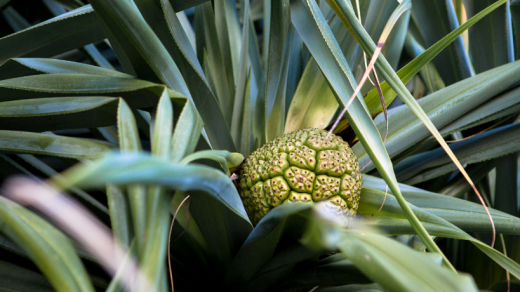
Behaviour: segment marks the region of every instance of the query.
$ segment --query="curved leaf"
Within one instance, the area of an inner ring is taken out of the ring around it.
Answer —
[[[26,153],[64,157],[78,159],[91,159],[103,156],[109,151],[115,148],[113,144],[107,142],[87,139],[66,137],[56,135],[14,131],[0,130],[0,151],[7,152],[22,153]]]
[[[131,153],[112,154],[93,163],[82,164],[63,173],[64,183],[56,182],[54,184],[66,187],[72,186],[85,187],[101,187],[107,183],[122,184],[130,183],[141,184],[156,184],[182,191],[193,190],[201,190],[206,192],[229,208],[246,222],[249,220],[235,187],[229,178],[221,172],[205,166],[193,165],[182,165],[173,163],[144,154]]]
[[[84,267],[76,253],[73,245],[70,239],[49,223],[45,221],[40,217],[20,206],[0,196],[0,230],[20,246],[24,249],[57,291],[95,291]]]
[[[202,151],[198,151],[187,156],[182,159],[179,163],[183,164],[187,164],[193,161],[200,159],[210,159],[219,162],[222,167],[227,175],[230,176],[230,168],[236,167],[240,165],[244,159],[243,155],[239,153],[233,153],[226,151],[220,150],[204,150]]]
[[[237,289],[244,290],[249,283],[250,279],[254,277],[269,261],[275,253],[278,243],[283,235],[290,227],[289,221],[291,216],[296,216],[301,212],[307,214],[309,210],[309,205],[301,204],[283,204],[273,209],[264,217],[261,220],[249,235],[233,260],[224,281],[229,285],[235,285]],[[298,233],[297,223],[293,221],[292,225]],[[253,285],[250,289],[256,289]],[[264,286],[264,289],[269,288]]]
[[[338,245],[339,249],[362,271],[370,278],[378,283],[386,289],[394,291],[478,291],[476,285],[470,275],[454,274],[449,270],[436,265],[441,261],[439,256],[433,259],[434,255],[415,251],[406,246],[386,237],[372,233],[355,230],[347,230]]]
[[[433,235],[438,236],[468,240],[497,263],[516,277],[520,276],[520,265],[515,262],[496,250],[469,235],[454,225],[443,219],[429,212],[428,208],[422,209],[411,205],[416,215],[423,223],[423,224]],[[410,224],[405,220],[401,210],[397,205],[393,198],[386,194],[386,201],[384,191],[369,190],[372,195],[364,196],[365,203],[360,203],[360,211],[366,207],[369,213],[377,216],[365,216],[365,223],[373,224],[392,234],[409,234],[413,232]],[[517,218],[501,212],[502,217],[513,218],[513,227],[507,225],[509,231],[513,230],[518,227]],[[383,206],[380,212],[377,211]]]

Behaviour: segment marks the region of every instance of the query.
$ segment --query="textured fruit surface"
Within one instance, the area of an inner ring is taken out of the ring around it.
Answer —
[[[251,220],[255,225],[273,208],[281,204],[296,202],[310,202],[327,201],[332,211],[345,215],[354,216],[358,208],[361,188],[361,175],[357,173],[360,168],[356,157],[346,142],[333,134],[326,140],[327,131],[317,129],[303,129],[286,134],[266,144],[251,154],[245,162],[240,174],[240,181],[239,192],[247,212]]]

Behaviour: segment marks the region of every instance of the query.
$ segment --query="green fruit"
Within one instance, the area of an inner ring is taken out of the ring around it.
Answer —
[[[327,201],[332,210],[337,213],[354,217],[358,208],[362,183],[357,158],[346,142],[339,137],[332,134],[326,139],[328,131],[308,128],[286,134],[266,144],[251,154],[245,162],[240,174],[240,180],[239,191],[246,210],[252,222],[256,225],[270,210],[279,205],[294,202],[310,202]]]

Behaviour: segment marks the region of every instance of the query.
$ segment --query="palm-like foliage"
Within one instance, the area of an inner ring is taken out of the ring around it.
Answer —
[[[32,7],[2,1],[4,22],[0,42],[0,147],[4,178],[19,172],[37,178],[53,177],[48,183],[65,188],[110,227],[114,238],[137,258],[138,266],[157,291],[169,291],[166,260],[171,214],[178,211],[171,238],[171,264],[176,290],[298,291],[320,286],[319,291],[356,291],[363,289],[402,291],[476,291],[475,281],[481,289],[506,278],[503,269],[520,278],[515,240],[520,231],[517,194],[518,102],[519,62],[514,62],[520,11],[516,1],[429,1],[407,1],[359,0],[330,0],[321,4],[311,0],[230,1],[92,0],[86,6],[79,0],[44,0]],[[382,110],[377,91],[368,83],[350,106],[339,133],[356,145],[352,147],[365,169],[359,214],[362,224],[351,230],[343,230],[318,207],[295,204],[276,207],[253,229],[229,175],[245,155],[277,136],[302,127],[327,127],[338,109],[346,104],[364,70],[363,51],[370,57],[386,24],[397,21],[376,63],[386,104],[390,104],[388,139],[383,144],[386,126]],[[51,290],[41,273],[57,291],[121,290],[121,283],[100,271],[99,262],[41,216],[4,198],[0,198],[1,247],[8,251],[0,262],[1,288],[29,291]],[[469,137],[451,147],[489,202],[497,232],[503,235],[496,250],[486,245],[490,224],[483,207],[473,202],[472,191],[443,150],[429,134],[436,127],[445,139]],[[437,240],[445,252],[444,256],[429,236],[449,239]],[[58,176],[58,172],[74,164],[78,159],[84,162]],[[496,264],[491,271],[483,268],[491,258]],[[454,273],[453,266],[474,276]],[[466,44],[461,34],[470,27]],[[181,11],[189,8],[191,21]],[[500,282],[492,289],[502,292]],[[401,241],[382,236],[381,231]],[[510,258],[501,253],[506,246]],[[25,274],[17,279],[14,271]]]

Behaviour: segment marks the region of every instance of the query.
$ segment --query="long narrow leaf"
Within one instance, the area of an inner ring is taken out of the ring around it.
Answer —
[[[57,291],[94,291],[86,271],[75,251],[72,242],[57,229],[49,223],[45,221],[40,217],[24,208],[0,196],[0,215],[2,222],[0,229],[28,253],[31,258],[38,266]]]
[[[319,12],[314,2],[308,1],[304,4],[297,0],[292,8],[293,14],[292,18],[294,23],[302,38],[332,85],[338,97],[338,101],[345,106],[351,93],[351,87],[347,90],[343,90],[346,86],[346,79],[352,84],[356,85],[355,80],[348,79],[346,74],[350,71],[343,56],[342,57],[323,16]],[[389,185],[390,189],[395,193],[404,211],[421,238],[432,252],[437,252],[441,253],[439,249],[431,239],[427,232],[415,216],[402,197],[397,184],[390,160],[379,135],[375,134],[376,130],[372,120],[363,106],[360,101],[356,97],[347,112],[347,117],[358,137],[363,145],[369,152],[380,173],[385,179]],[[311,35],[303,29],[314,30],[315,39],[306,38]],[[408,2],[403,2],[402,6],[410,3]],[[312,14],[306,9],[312,9]],[[444,263],[449,264],[446,259]],[[335,64],[335,66],[330,66],[330,64]],[[324,40],[319,42],[316,40]]]

